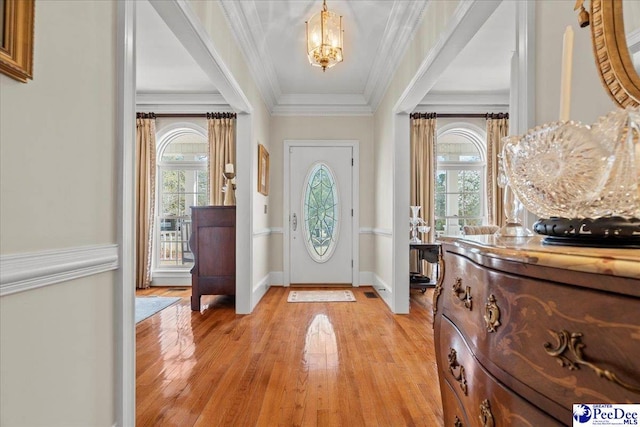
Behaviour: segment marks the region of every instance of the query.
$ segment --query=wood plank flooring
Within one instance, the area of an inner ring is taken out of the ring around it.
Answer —
[[[442,426],[442,408],[435,363],[431,308],[432,292],[411,291],[411,314],[393,315],[380,298],[367,298],[364,293],[371,287],[351,288],[358,302],[318,303],[287,303],[288,292],[293,288],[271,287],[251,315],[236,315],[233,296],[202,296],[204,311],[192,313],[189,303],[190,289],[154,288],[136,292],[140,295],[181,296],[183,300],[139,323],[136,328],[136,412],[137,426]]]

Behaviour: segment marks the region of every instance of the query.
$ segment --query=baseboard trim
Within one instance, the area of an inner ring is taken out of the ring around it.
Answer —
[[[253,310],[264,296],[268,290],[270,286],[269,280],[270,276],[270,272],[262,278],[259,282],[254,285],[252,293],[252,299],[251,310]]]
[[[393,291],[377,274],[373,273],[373,287],[376,292],[384,301],[393,312]]]
[[[190,271],[157,271],[152,274],[152,281],[150,286],[192,286],[192,277]]]
[[[0,297],[55,284],[117,269],[119,265],[118,245],[114,244],[104,245],[88,246],[0,256]]]

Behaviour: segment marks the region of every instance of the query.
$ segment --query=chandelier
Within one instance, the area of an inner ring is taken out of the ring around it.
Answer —
[[[327,10],[326,0],[324,0],[322,11],[314,15],[306,22],[307,50],[308,60],[312,66],[322,67],[323,71],[343,61],[343,40],[342,17],[333,12]]]

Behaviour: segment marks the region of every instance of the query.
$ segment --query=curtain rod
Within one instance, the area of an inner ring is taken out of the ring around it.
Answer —
[[[437,113],[414,113],[409,116],[413,119],[422,118],[482,118],[489,119],[487,118],[497,119],[504,118],[509,119],[509,113]]]
[[[144,114],[152,115],[156,118],[219,118],[236,118],[236,113],[220,112],[216,113],[137,113],[137,115],[146,115]]]

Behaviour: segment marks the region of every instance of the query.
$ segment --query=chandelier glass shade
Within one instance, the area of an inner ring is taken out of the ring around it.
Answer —
[[[312,66],[322,67],[323,71],[334,66],[338,63],[343,61],[343,40],[342,17],[333,12],[327,10],[326,0],[323,3],[323,9],[318,13],[314,15],[306,22],[307,50],[308,60]]]

